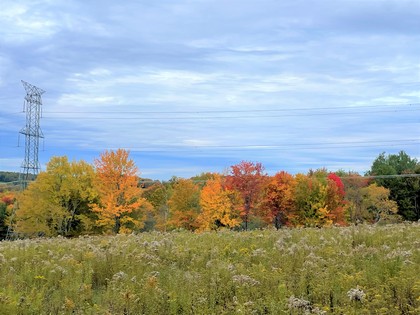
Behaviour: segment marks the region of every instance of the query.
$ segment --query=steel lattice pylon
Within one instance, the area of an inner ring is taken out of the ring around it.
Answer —
[[[22,80],[22,83],[27,93],[25,97],[24,110],[26,113],[26,126],[19,132],[25,136],[25,158],[22,164],[22,171],[20,180],[23,190],[27,185],[29,180],[33,179],[39,172],[40,166],[38,158],[39,148],[39,139],[44,137],[40,127],[40,119],[42,112],[41,106],[42,102],[41,96],[45,91]]]
[[[38,158],[39,148],[39,139],[44,137],[40,127],[40,121],[42,110],[41,111],[42,101],[41,96],[45,91],[22,80],[23,85],[27,94],[26,93],[24,104],[24,112],[26,112],[26,123],[19,133],[25,135],[25,157],[21,167],[22,171],[19,178],[21,191],[27,187],[29,181],[34,179],[39,172],[40,166]],[[14,219],[15,213],[18,208],[18,203],[16,200],[10,217],[10,221],[7,232],[6,237],[9,240],[15,237],[13,230]]]

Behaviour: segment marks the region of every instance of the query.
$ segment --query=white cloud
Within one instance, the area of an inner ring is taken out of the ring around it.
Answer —
[[[209,171],[203,167],[222,169],[242,159],[261,159],[271,166],[305,170],[318,165],[361,169],[375,153],[399,144],[379,142],[385,140],[408,139],[418,131],[415,106],[388,112],[398,105],[419,102],[419,35],[413,31],[419,23],[411,1],[390,1],[391,11],[384,10],[380,2],[316,1],[308,11],[306,1],[283,1],[265,0],[257,4],[251,1],[172,1],[145,2],[129,0],[122,3],[106,0],[99,4],[89,1],[4,1],[0,15],[0,86],[2,90],[1,111],[20,112],[24,94],[19,82],[24,79],[46,90],[43,96],[45,118],[41,122],[46,138],[46,145],[64,154],[88,154],[108,148],[126,147],[138,152],[148,151],[150,158],[146,164],[152,178],[160,162],[166,173]],[[364,142],[366,147],[332,145],[328,148],[322,143]],[[9,132],[13,116],[2,129]],[[411,143],[404,143],[401,149],[412,149]],[[316,148],[299,145],[311,142]]]
[[[44,38],[53,35],[57,30],[58,26],[57,21],[52,18],[47,14],[42,14],[42,10],[36,9],[35,4],[9,2],[5,3],[0,13],[0,25],[3,35],[1,40],[8,42],[22,42],[32,40],[35,38]]]

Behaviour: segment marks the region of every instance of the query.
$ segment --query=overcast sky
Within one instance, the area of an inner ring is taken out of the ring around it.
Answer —
[[[24,157],[24,136],[17,137],[26,123],[22,108],[25,92],[20,79],[44,89],[41,125],[46,140],[40,143],[39,159],[43,170],[52,156],[68,156],[70,160],[84,160],[91,162],[107,149],[128,148],[143,177],[166,180],[173,176],[190,177],[203,172],[223,172],[230,166],[244,160],[262,163],[270,175],[282,169],[293,174],[323,167],[333,171],[340,169],[364,173],[381,152],[394,153],[403,150],[413,157],[420,158],[420,0],[168,0],[127,0],[123,1],[93,0],[0,0],[0,170],[19,171]]]

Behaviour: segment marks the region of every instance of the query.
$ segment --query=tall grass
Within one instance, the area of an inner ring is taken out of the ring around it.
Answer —
[[[24,240],[0,243],[0,314],[245,314],[420,314],[420,224],[413,223],[388,226],[357,226],[341,228],[268,230],[244,232],[227,231],[197,234],[187,232],[151,233],[68,239],[63,238]]]

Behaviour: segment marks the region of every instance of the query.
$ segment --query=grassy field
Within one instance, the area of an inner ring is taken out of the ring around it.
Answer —
[[[155,233],[93,237],[22,240],[0,243],[0,314],[245,314],[420,314],[420,224],[414,223],[385,226],[359,226],[342,228],[269,230],[245,232],[233,232],[227,231],[197,234],[187,232]]]

